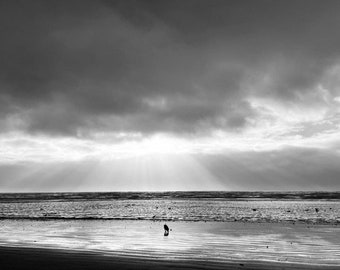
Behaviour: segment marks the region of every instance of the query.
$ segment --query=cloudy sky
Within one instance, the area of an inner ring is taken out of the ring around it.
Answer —
[[[0,6],[0,192],[57,191],[176,190],[340,190],[340,1],[288,0],[276,1],[210,0],[68,1],[29,1],[3,0]]]

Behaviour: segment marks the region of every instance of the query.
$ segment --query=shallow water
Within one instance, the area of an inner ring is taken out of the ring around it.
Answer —
[[[102,252],[108,255],[135,256],[174,260],[202,260],[214,262],[220,262],[234,260],[274,261],[331,265],[340,266],[340,226],[332,225],[283,224],[227,222],[166,222],[171,229],[169,237],[163,236],[163,226],[164,222],[142,221],[82,220],[50,220],[46,221],[26,220],[7,220],[0,220],[0,245],[7,246],[41,247]]]

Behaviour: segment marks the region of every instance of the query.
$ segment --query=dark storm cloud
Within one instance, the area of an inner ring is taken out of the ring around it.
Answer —
[[[44,132],[56,134],[76,134],[80,130],[85,132],[93,130],[157,132],[199,132],[216,128],[235,130],[246,127],[250,119],[256,119],[256,113],[247,100],[248,96],[260,96],[300,102],[297,97],[312,91],[338,59],[340,47],[339,24],[340,1],[100,1],[0,1],[0,106],[0,116],[10,122],[12,114],[21,120],[20,128],[24,128],[32,132]],[[302,100],[307,103],[314,100]],[[267,76],[269,80],[261,81]]]

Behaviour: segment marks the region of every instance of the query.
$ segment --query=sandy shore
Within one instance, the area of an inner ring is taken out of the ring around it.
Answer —
[[[156,267],[160,269],[340,269],[340,226],[328,225],[253,223],[225,222],[166,222],[171,229],[169,237],[163,237],[163,222],[139,221],[114,221],[82,220],[64,221],[0,220],[0,269],[148,269]]]
[[[121,256],[108,256],[95,252],[84,252],[75,251],[34,248],[0,247],[0,257],[1,269],[66,269],[274,269],[339,269],[339,266],[322,266],[307,264],[297,264],[280,262],[242,261],[216,262],[193,260],[188,260],[172,261],[166,260],[135,257],[131,256],[127,257]]]

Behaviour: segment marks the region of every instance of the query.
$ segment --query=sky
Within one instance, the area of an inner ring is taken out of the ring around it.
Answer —
[[[0,192],[111,191],[159,191],[190,190],[261,191],[266,190],[291,191],[340,191],[340,0],[253,0],[118,0],[114,1],[38,0],[32,1],[2,0],[0,7]]]

